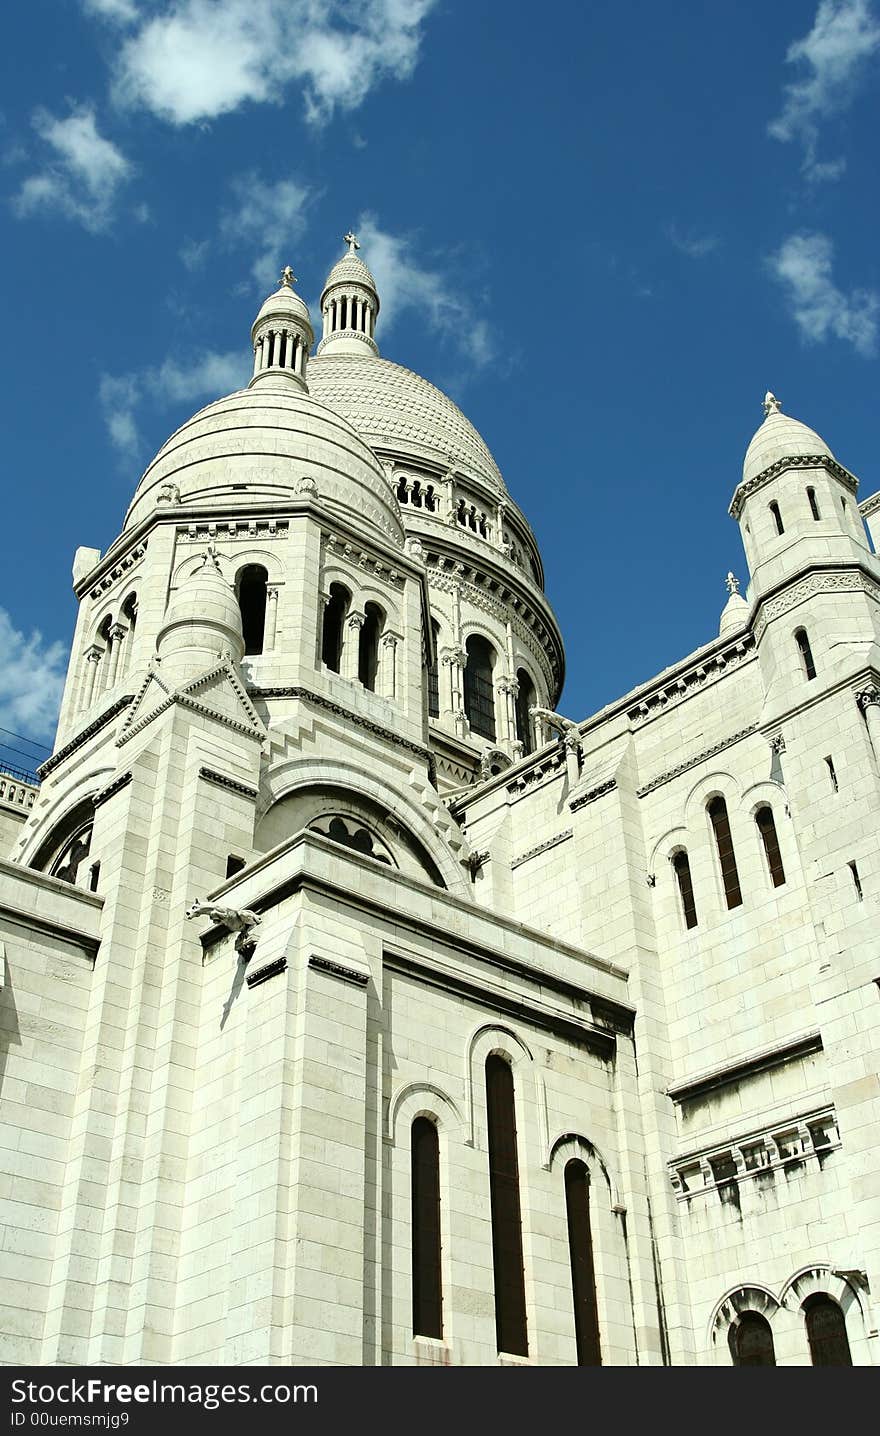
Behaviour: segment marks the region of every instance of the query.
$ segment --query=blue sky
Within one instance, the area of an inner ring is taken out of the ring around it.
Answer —
[[[288,260],[312,304],[348,226],[357,226],[384,301],[377,336],[382,352],[446,388],[482,432],[538,536],[569,659],[562,712],[581,718],[716,635],[728,568],[746,578],[740,538],[727,510],[766,387],[815,429],[873,493],[880,291],[877,166],[880,5],[876,0],[718,0],[710,6],[561,0],[546,6],[491,0],[36,0],[6,15],[0,106],[5,370],[4,581],[0,595],[0,725],[49,743],[75,614],[69,568],[77,545],[109,546],[148,458],[187,414],[241,382],[248,370],[250,320]]]

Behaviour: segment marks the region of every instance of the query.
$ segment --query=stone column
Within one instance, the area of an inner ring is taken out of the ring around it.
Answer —
[[[344,627],[344,635],[340,667],[341,676],[353,682],[358,681],[359,671],[359,647],[361,631],[366,617],[365,612],[353,611],[348,614]]]
[[[122,646],[127,630],[126,626],[117,621],[109,630],[108,637],[110,644],[110,668],[106,686],[111,689],[116,683],[119,673]]]
[[[880,686],[873,684],[856,693],[857,702],[864,716],[875,757],[880,763]]]
[[[266,595],[267,599],[264,636],[264,651],[272,650],[275,646],[277,631],[277,607],[279,592],[279,584],[267,586]]]
[[[85,651],[85,670],[83,678],[81,697],[79,708],[84,709],[89,707],[93,699],[95,691],[99,665],[101,661],[104,651],[99,645],[93,644]]]
[[[399,639],[397,635],[389,632],[382,635],[380,642],[380,657],[377,690],[381,697],[394,700],[397,690],[396,665],[396,653]]]
[[[448,691],[449,705],[444,715],[450,719],[456,732],[465,737],[469,730],[464,704],[464,695],[463,678],[467,657],[462,648],[445,649],[441,656],[441,674],[445,669],[448,673],[448,682],[444,685]]]
[[[294,367],[295,337],[293,331],[287,331],[285,337],[284,367],[290,369]]]
[[[506,676],[495,680],[494,686],[497,741],[508,749],[516,736],[515,725],[512,721],[511,696],[511,682]]]

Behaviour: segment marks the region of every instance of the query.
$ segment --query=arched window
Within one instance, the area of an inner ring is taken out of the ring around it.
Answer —
[[[343,585],[334,582],[330,587],[328,600],[324,609],[322,633],[322,662],[331,671],[339,673],[341,661],[344,622],[350,602],[350,595]]]
[[[473,634],[466,640],[467,660],[464,675],[464,699],[466,713],[472,732],[493,740],[496,736],[493,677],[495,653],[491,645],[484,636]]]
[[[738,1321],[729,1328],[728,1341],[734,1366],[776,1366],[774,1345],[771,1328],[766,1318],[758,1312],[747,1311],[742,1313]]]
[[[237,576],[237,590],[246,655],[257,655],[263,653],[267,594],[267,583],[268,575],[266,569],[260,565],[251,564],[244,567]]]
[[[365,605],[365,618],[360,630],[358,656],[358,677],[363,686],[370,691],[375,691],[378,668],[379,640],[384,624],[384,615],[380,607],[371,601]]]
[[[806,679],[811,680],[816,677],[816,669],[807,632],[804,628],[799,628],[794,635]]]
[[[773,886],[778,887],[784,885],[786,880],[773,812],[768,804],[758,809],[755,815],[755,820],[762,842]]]
[[[81,870],[89,854],[92,837],[92,825],[90,821],[69,840],[50,868],[50,876],[75,886],[81,877]]]
[[[497,1347],[500,1352],[528,1356],[528,1349],[514,1091],[512,1072],[509,1064],[500,1056],[492,1054],[486,1060],[489,1164]]]
[[[590,1216],[590,1183],[588,1169],[583,1161],[574,1158],[566,1164],[564,1176],[576,1335],[578,1365],[597,1366],[602,1365]]]
[[[534,685],[526,670],[518,669],[516,675],[518,690],[515,707],[517,737],[522,744],[524,754],[530,754],[534,750],[533,727],[529,709],[535,705],[536,693]]]
[[[774,519],[777,533],[780,535],[784,533],[784,527],[780,509],[778,503],[774,501],[769,504],[769,509]]]
[[[690,865],[687,851],[680,850],[672,857],[672,865],[676,877],[685,925],[687,929],[695,928],[698,924]]]
[[[412,1290],[413,1335],[442,1338],[442,1300],[439,1143],[436,1124],[424,1117],[418,1117],[412,1124],[411,1137]]]
[[[121,613],[127,625],[129,640],[134,634],[137,620],[138,608],[137,595],[132,592],[127,597],[123,603]]]
[[[823,1294],[813,1294],[803,1304],[812,1366],[853,1366],[843,1312],[837,1302]]]
[[[98,684],[105,687],[110,681],[109,677],[111,669],[111,653],[113,641],[111,637],[111,631],[113,627],[113,619],[111,614],[107,614],[98,628],[97,637],[98,643],[103,645],[103,650],[100,660],[100,671],[98,677]]]
[[[428,714],[432,717],[439,717],[440,708],[439,697],[439,625],[436,620],[432,620],[431,624],[433,643],[433,658],[427,668],[427,686]]]
[[[723,797],[717,795],[708,805],[707,809],[712,826],[717,849],[723,885],[728,909],[741,905],[742,899],[726,803]]]
[[[814,487],[808,487],[806,491],[813,519],[819,521],[821,517]]]

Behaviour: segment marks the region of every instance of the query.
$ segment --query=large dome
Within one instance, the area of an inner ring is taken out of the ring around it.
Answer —
[[[451,399],[425,379],[396,363],[370,355],[336,355],[317,356],[308,362],[309,393],[341,415],[375,448],[411,453],[413,457],[437,460],[446,465],[473,471],[502,493],[506,492],[499,469],[481,436]]]
[[[300,492],[300,481],[314,479],[320,499],[348,514],[355,513],[401,545],[404,537],[399,505],[370,448],[338,410],[332,411],[286,378],[267,373],[250,388],[233,393],[203,408],[184,424],[163,445],[141,479],[126,518],[125,528],[139,522],[158,502],[177,501],[214,508],[219,498],[248,509],[261,499],[271,500]]]

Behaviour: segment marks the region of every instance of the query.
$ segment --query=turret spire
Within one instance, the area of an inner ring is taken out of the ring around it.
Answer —
[[[297,278],[288,263],[281,272],[278,290],[263,303],[252,328],[252,339],[254,350],[254,368],[251,386],[267,378],[289,380],[299,388],[307,390],[306,373],[308,357],[314,338],[307,306],[293,288]]]
[[[377,356],[378,350],[373,336],[379,309],[379,299],[374,278],[367,266],[356,254],[361,245],[353,231],[349,231],[342,237],[348,251],[331,268],[321,298],[323,337],[317,351],[320,356],[327,353],[370,355]]]
[[[765,418],[769,418],[771,414],[777,413],[781,413],[782,409],[781,401],[768,389],[762,402]]]

